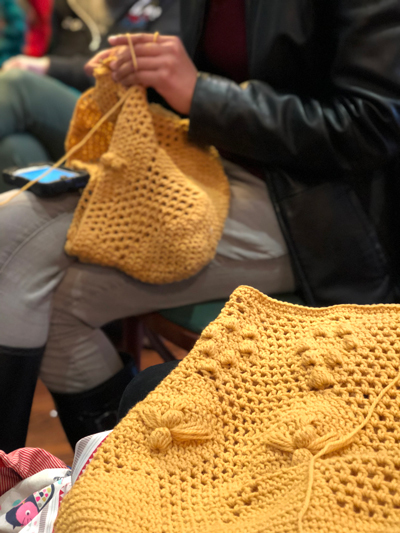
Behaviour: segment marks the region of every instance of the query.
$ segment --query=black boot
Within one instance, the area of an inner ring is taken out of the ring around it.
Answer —
[[[138,373],[132,360],[128,357],[124,368],[115,375],[103,383],[90,390],[79,393],[55,393],[50,391],[54,399],[60,420],[70,445],[74,449],[77,442],[83,437],[103,431],[110,430],[114,428],[118,420],[118,409],[121,397],[126,387],[132,379]]]
[[[42,357],[44,352],[44,348],[30,349],[23,349],[0,346],[0,449],[8,453],[16,449],[24,447],[27,433],[33,397],[39,372]]]

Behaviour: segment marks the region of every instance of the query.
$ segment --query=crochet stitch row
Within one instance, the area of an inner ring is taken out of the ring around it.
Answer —
[[[222,233],[229,206],[229,185],[215,148],[201,148],[188,141],[188,122],[156,105],[148,105],[144,89],[137,86],[131,88],[122,108],[108,118],[75,154],[69,165],[73,167],[88,170],[91,177],[76,210],[67,238],[66,251],[83,261],[114,267],[144,282],[161,284],[185,279],[192,276],[212,260]],[[118,102],[127,90],[113,82],[109,68],[106,64],[96,70],[97,86],[82,95],[75,110],[66,144],[68,151],[85,137],[102,116],[109,114],[109,109]]]
[[[145,533],[293,533],[303,529],[306,533],[379,532],[397,533],[400,529],[400,399],[398,383],[400,376],[400,305],[361,306],[345,305],[322,309],[311,309],[275,301],[248,287],[241,287],[235,291],[216,321],[207,327],[191,352],[167,378],[123,419],[101,447],[84,475],[75,485],[62,506],[55,533],[95,533],[135,531]]]

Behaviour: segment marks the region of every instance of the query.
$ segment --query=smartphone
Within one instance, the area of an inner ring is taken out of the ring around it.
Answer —
[[[59,167],[52,170],[45,176],[28,189],[35,194],[42,197],[49,197],[58,195],[70,191],[78,190],[85,187],[90,177],[86,171],[77,171],[63,167]],[[32,166],[22,168],[14,167],[3,170],[4,181],[8,184],[17,188],[21,188],[28,183],[36,179],[53,166],[49,163]]]

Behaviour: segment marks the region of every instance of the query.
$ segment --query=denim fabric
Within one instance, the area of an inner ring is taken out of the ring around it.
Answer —
[[[12,70],[0,74],[0,176],[2,171],[9,166],[23,166],[33,163],[59,159],[64,154],[64,141],[76,102],[79,96],[79,92],[47,76],[40,76],[32,73],[19,70]],[[0,192],[10,189],[0,177]]]

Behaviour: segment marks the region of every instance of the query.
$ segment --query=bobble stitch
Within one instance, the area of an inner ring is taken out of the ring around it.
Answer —
[[[223,322],[223,323],[227,330],[231,332],[235,332],[237,329],[237,323],[236,321],[231,319],[228,319]]]
[[[170,410],[165,413],[165,414],[161,416],[161,424],[165,425],[168,429],[170,429],[182,423],[183,419],[183,414],[181,411],[175,410]]]
[[[336,382],[333,376],[324,367],[318,366],[313,369],[310,374],[308,378],[308,382],[307,383],[310,389],[323,390],[333,386]]]
[[[106,153],[101,156],[100,160],[103,165],[113,170],[118,172],[126,170],[128,166],[126,161],[122,158],[114,154],[108,153]]]
[[[246,339],[252,340],[255,341],[259,339],[259,333],[257,329],[255,328],[245,328],[242,333],[243,337]]]
[[[215,357],[217,353],[217,349],[213,341],[208,340],[202,345],[201,346],[201,350],[204,355],[210,357]]]
[[[201,422],[193,422],[183,423],[184,416],[182,412],[174,409],[168,411],[162,415],[154,409],[149,409],[145,411],[143,409],[140,413],[145,423],[153,429],[149,439],[149,444],[152,450],[157,451],[166,451],[169,446],[175,441],[179,443],[195,440],[200,440],[202,441],[211,439],[211,430]]]
[[[146,425],[150,427],[154,428],[160,425],[161,423],[159,414],[156,410],[150,409],[143,410],[140,412],[142,418]]]
[[[202,372],[203,371],[208,372],[211,374],[216,374],[218,371],[218,365],[216,361],[212,360],[208,360],[208,361],[201,362],[198,366],[198,370]]]
[[[316,337],[321,337],[325,338],[329,336],[327,331],[323,328],[321,327],[317,327],[319,328],[315,328],[314,331],[313,336]]]
[[[308,350],[310,351],[303,352],[303,354],[301,358],[301,364],[306,367],[312,366],[321,363],[322,359],[318,351],[316,350]]]
[[[237,359],[234,351],[233,350],[229,350],[222,355],[220,359],[221,365],[225,367],[231,367],[236,365],[237,363]]]
[[[344,340],[343,338],[343,343],[345,350],[350,351],[357,348],[358,346],[357,342],[352,338],[345,338]]]
[[[167,450],[172,443],[172,436],[170,430],[165,427],[160,428],[156,428],[151,434],[149,438],[149,446],[153,451],[164,452]]]
[[[311,349],[311,348],[310,344],[304,341],[300,343],[296,350],[296,354],[298,354],[300,355],[304,352]]]
[[[338,337],[342,337],[342,338],[353,333],[352,329],[347,326],[347,325],[342,324],[338,326],[336,330],[336,334]]]
[[[218,331],[217,327],[213,324],[211,324],[205,329],[204,329],[203,333],[202,333],[200,338],[203,340],[209,340],[214,338],[218,335]]]
[[[244,341],[240,344],[239,349],[240,353],[246,355],[250,355],[254,353],[255,351],[255,347],[253,342],[251,341]]]
[[[312,458],[312,454],[309,450],[305,448],[301,448],[294,451],[292,458],[292,465],[295,466],[308,462],[309,463]]]
[[[296,448],[309,448],[312,442],[316,440],[317,436],[316,429],[310,424],[296,431],[293,437],[293,443]]]
[[[337,350],[332,349],[331,351],[324,356],[324,359],[327,365],[333,368],[337,365],[342,365],[344,361],[343,355]]]

